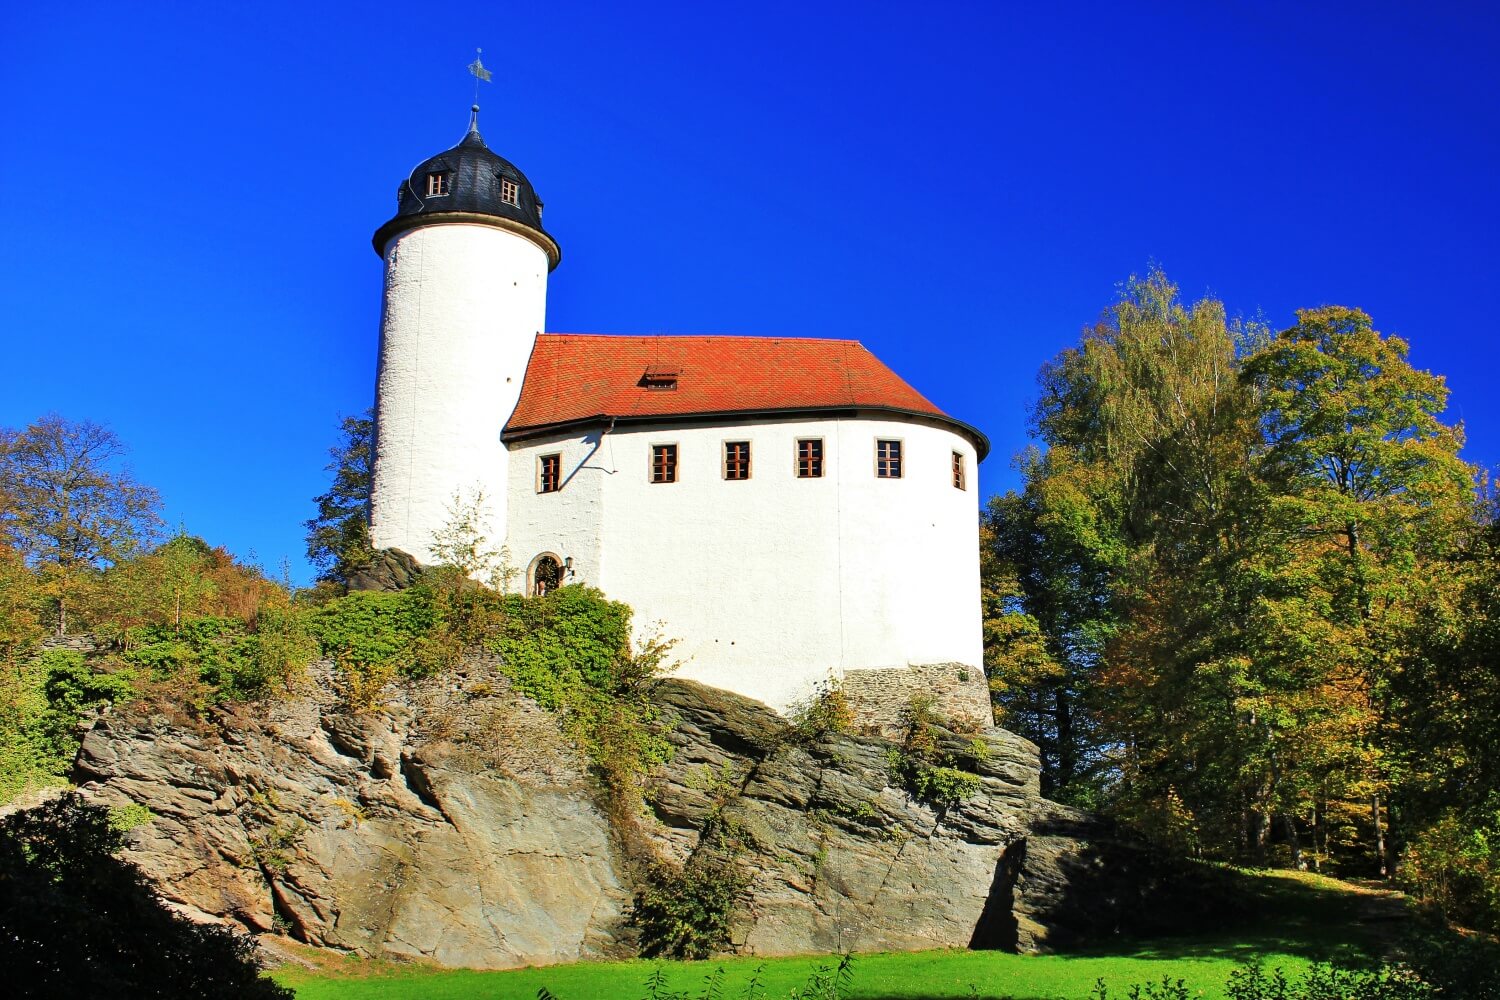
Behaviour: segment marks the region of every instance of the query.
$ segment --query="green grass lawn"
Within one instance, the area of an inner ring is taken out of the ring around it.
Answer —
[[[1361,961],[1380,952],[1400,904],[1334,880],[1283,872],[1234,875],[1234,897],[1249,904],[1229,928],[1191,935],[1120,943],[1061,955],[1023,956],[995,952],[945,951],[856,955],[852,997],[873,1000],[881,998],[1014,998],[1020,1000],[1084,1000],[1097,979],[1104,978],[1113,997],[1123,997],[1130,983],[1182,978],[1204,998],[1222,998],[1226,978],[1239,963],[1256,957],[1292,972],[1319,960]],[[724,998],[740,997],[758,966],[767,1000],[778,1000],[805,983],[817,965],[834,965],[838,957],[811,956],[774,959],[738,958],[688,963],[636,961],[580,964],[498,972],[435,969],[347,959],[322,963],[317,972],[289,966],[274,973],[277,980],[294,987],[302,1000],[406,1000],[533,1000],[543,985],[561,1000],[643,997],[645,979],[659,966],[665,971],[668,988],[698,998],[714,968],[724,968]]]

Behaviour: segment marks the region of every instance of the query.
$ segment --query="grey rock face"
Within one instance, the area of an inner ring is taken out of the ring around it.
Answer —
[[[634,935],[626,920],[638,867],[623,859],[579,757],[549,715],[511,692],[492,664],[475,661],[458,674],[404,688],[381,710],[352,715],[333,702],[326,664],[306,696],[256,707],[199,728],[140,711],[101,718],[84,740],[74,776],[89,796],[110,805],[144,804],[156,818],[131,833],[126,857],[141,866],[171,904],[201,920],[231,920],[258,931],[282,930],[308,943],[378,956],[419,958],[451,966],[503,968],[633,954]],[[1121,852],[1097,849],[1104,831],[1087,816],[1039,799],[1036,747],[1002,730],[945,738],[947,752],[976,761],[980,793],[945,812],[914,801],[891,782],[888,741],[837,734],[798,742],[781,718],[760,703],[691,682],[670,680],[657,689],[676,754],[651,787],[649,833],[659,852],[682,861],[731,829],[752,886],[733,923],[733,949],[760,955],[977,946],[1030,950],[1107,931],[1131,893],[1090,886],[1110,882]]]
[[[805,745],[784,744],[785,725],[767,709],[721,691],[686,682],[664,685],[659,698],[677,714],[676,755],[653,804],[679,853],[697,848],[697,833],[713,810],[747,848],[740,862],[753,874],[749,902],[737,916],[733,938],[737,951],[769,955],[830,951],[906,950],[969,946],[981,920],[1002,855],[1027,834],[1027,815],[1037,794],[1037,753],[1030,743],[999,729],[979,737],[985,745],[980,794],[943,814],[914,801],[892,784],[887,756],[893,745],[878,738],[834,734]],[[952,751],[970,753],[970,738],[952,737]]]
[[[347,584],[349,591],[398,591],[412,586],[421,575],[422,568],[415,558],[402,550],[390,548],[377,550],[369,563],[350,574]]]
[[[307,943],[390,957],[421,958],[448,965],[500,968],[614,954],[614,930],[631,896],[618,877],[607,823],[587,793],[581,763],[546,714],[493,691],[495,681],[481,672],[408,692],[383,710],[350,716],[322,698],[273,703],[263,716],[226,719],[213,735],[155,718],[118,714],[100,721],[85,739],[75,773],[87,795],[113,806],[135,801],[148,806],[156,818],[132,832],[125,857],[141,866],[171,904],[199,919],[232,919],[254,930],[284,929]]]

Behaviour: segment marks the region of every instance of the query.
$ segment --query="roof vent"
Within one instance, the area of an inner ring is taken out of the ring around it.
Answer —
[[[654,390],[676,390],[681,369],[675,366],[652,366],[646,368],[638,383],[642,387]]]

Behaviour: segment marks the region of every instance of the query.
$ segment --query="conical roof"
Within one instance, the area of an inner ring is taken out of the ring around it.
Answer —
[[[477,128],[477,106],[474,123],[459,144],[418,164],[399,185],[397,214],[376,231],[373,241],[376,252],[382,255],[391,238],[404,231],[423,225],[444,222],[466,222],[495,225],[531,239],[547,252],[554,269],[560,258],[560,248],[542,226],[542,204],[528,178],[510,162],[489,149]]]

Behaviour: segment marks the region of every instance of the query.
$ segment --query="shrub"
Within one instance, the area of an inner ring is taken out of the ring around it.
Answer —
[[[608,806],[617,831],[628,839],[635,817],[644,811],[643,786],[645,776],[670,757],[670,746],[660,733],[658,711],[649,698],[651,682],[663,672],[672,643],[653,640],[633,654],[630,647],[631,608],[607,599],[597,590],[577,585],[562,587],[542,597],[501,596],[505,613],[501,630],[488,644],[502,658],[502,669],[517,689],[563,717],[564,728],[587,755],[608,797]]]
[[[320,653],[320,645],[309,629],[305,612],[299,608],[286,606],[262,609],[257,618],[256,627],[258,672],[265,685],[277,684],[282,691],[292,691],[303,677],[307,668]]]
[[[835,679],[819,683],[809,698],[793,706],[788,716],[789,728],[788,737],[792,742],[807,745],[832,734],[849,732],[854,725],[854,712],[842,687]]]
[[[1467,822],[1458,812],[1450,810],[1416,836],[1406,853],[1405,878],[1423,899],[1435,904],[1447,918],[1466,926],[1494,932],[1500,931],[1500,810],[1483,817],[1477,822]]]
[[[913,698],[903,713],[903,738],[900,746],[888,753],[887,760],[892,778],[914,798],[940,809],[946,810],[975,795],[981,786],[978,774],[957,766],[960,762],[954,755],[941,749],[939,738],[941,731],[930,697],[918,696]]]
[[[1299,980],[1290,980],[1279,968],[1267,975],[1260,963],[1253,963],[1231,973],[1225,990],[1229,1000],[1343,1000],[1356,997],[1362,1000],[1424,1000],[1437,995],[1433,987],[1421,979],[1415,972],[1403,965],[1387,965],[1374,969],[1350,969],[1322,963],[1312,966]]]
[[[121,658],[156,682],[178,683],[178,690],[193,707],[201,710],[210,704],[255,699],[266,693],[273,672],[262,653],[261,639],[240,618],[205,616],[184,621],[179,625],[147,625],[131,629],[127,637],[131,647]]]
[[[79,745],[79,726],[84,712],[104,702],[122,700],[132,695],[128,675],[98,673],[90,667],[80,653],[68,650],[48,650],[20,661],[0,673],[0,802],[8,802],[27,789],[67,784],[66,777]]]
[[[340,669],[366,673],[388,668],[392,673],[421,674],[426,672],[418,654],[419,640],[433,632],[436,623],[431,590],[423,586],[396,592],[354,592],[320,607],[307,616],[307,628],[324,655],[334,660]]]
[[[646,888],[638,893],[629,916],[630,923],[640,930],[640,951],[643,957],[665,957],[702,960],[728,943],[732,910],[748,889],[749,877],[734,858],[699,854],[682,867],[663,862],[653,866],[647,871]]]
[[[490,646],[502,656],[506,671],[518,688],[547,708],[558,709],[568,700],[568,689],[581,686],[615,694],[641,680],[629,675],[631,610],[627,605],[606,600],[598,590],[577,585],[562,587],[540,598],[505,596],[506,619]]]

